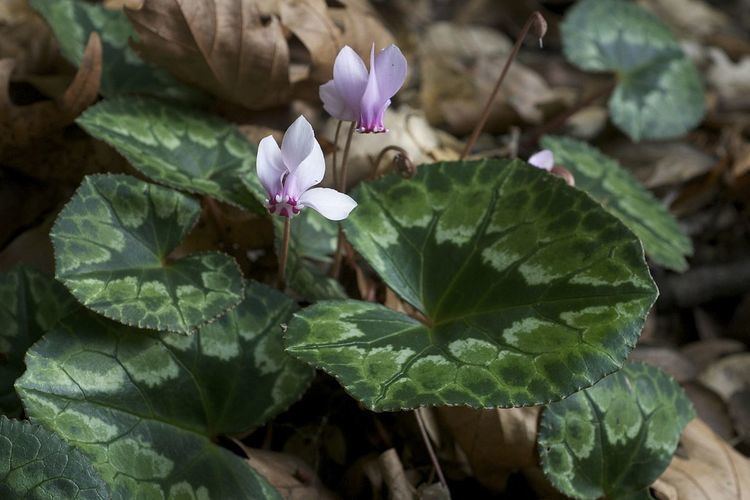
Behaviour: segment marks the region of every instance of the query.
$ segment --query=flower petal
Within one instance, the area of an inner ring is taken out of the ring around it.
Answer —
[[[311,207],[329,220],[337,221],[345,219],[358,204],[352,198],[345,194],[329,188],[315,188],[307,191],[301,196],[299,201],[306,207]]]
[[[282,182],[282,177],[287,171],[278,145],[272,135],[268,136],[260,141],[257,154],[256,165],[257,174],[261,183],[266,190],[270,198],[274,196],[281,191]]]
[[[320,145],[315,141],[312,152],[300,164],[297,169],[290,173],[284,182],[286,194],[295,199],[299,199],[301,195],[311,187],[320,183],[324,177],[325,171],[325,159]]]
[[[355,51],[350,46],[344,46],[337,56],[333,67],[334,83],[340,95],[347,104],[350,109],[355,111],[359,110],[360,103],[368,81],[368,74],[367,69],[363,61]]]
[[[281,152],[285,165],[290,173],[294,171],[311,153],[316,142],[313,129],[310,123],[301,115],[286,131],[282,141]]]
[[[365,90],[361,100],[360,116],[359,121],[359,128],[361,132],[381,132],[384,128],[382,121],[382,117],[385,109],[385,102],[389,99],[381,97],[378,81],[378,76],[375,61],[375,45],[373,44],[371,52],[371,67],[369,76]]]
[[[389,99],[393,97],[403,85],[405,81],[407,73],[407,61],[398,47],[393,44],[380,52],[375,59],[375,66],[380,94],[383,99]]]
[[[545,149],[536,153],[529,158],[528,163],[538,168],[549,171],[554,167],[554,158],[553,153],[549,150]]]
[[[357,121],[357,111],[350,108],[348,104],[341,95],[335,85],[334,79],[319,87],[319,95],[323,103],[325,110],[333,117],[345,121]]]

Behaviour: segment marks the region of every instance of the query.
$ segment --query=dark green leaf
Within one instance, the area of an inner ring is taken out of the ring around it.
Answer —
[[[288,352],[336,376],[352,394],[374,410],[389,410],[429,404],[466,404],[474,406],[507,406],[537,404],[561,398],[592,383],[621,366],[639,335],[646,314],[657,295],[637,239],[625,226],[582,192],[568,187],[563,181],[521,162],[486,161],[423,165],[411,181],[392,176],[359,187],[354,195],[360,204],[344,225],[348,239],[394,291],[424,314],[424,324],[378,305],[350,301],[321,303],[298,314],[288,329]]]
[[[585,143],[568,138],[547,136],[542,141],[542,145],[553,152],[557,164],[565,166],[574,174],[577,187],[588,193],[591,197],[600,202],[605,209],[625,223],[642,241],[646,253],[658,263],[677,271],[683,271],[688,267],[684,256],[692,254],[692,242],[682,231],[678,223],[658,200],[612,158]]]
[[[128,97],[122,97],[103,101],[87,110],[77,121],[91,135],[113,146],[147,177],[178,189],[210,196],[233,205],[257,210],[266,197],[255,172],[256,147],[248,142],[235,127],[215,116],[195,111],[183,106],[153,99]]]
[[[659,19],[632,2],[623,0],[582,0],[569,10],[561,27],[565,55],[569,61],[583,69],[594,71],[611,71],[616,73],[619,83],[609,103],[612,121],[634,140],[671,138],[683,134],[700,122],[705,111],[703,91],[698,73],[668,29]]]
[[[102,5],[90,3],[83,0],[31,0],[31,5],[43,16],[54,32],[64,56],[75,65],[79,65],[90,33],[94,30],[101,35],[103,50],[103,61],[101,93],[106,96],[128,93],[140,93],[191,101],[200,100],[202,94],[175,81],[167,72],[144,63],[129,46],[129,40],[135,34],[123,11],[106,9]]]
[[[677,383],[658,369],[641,363],[626,365],[623,369],[605,378],[592,387],[577,393],[562,401],[550,404],[542,415],[539,434],[539,451],[544,472],[557,489],[569,496],[577,498],[648,498],[646,489],[656,480],[668,465],[676,448],[682,429],[695,416],[691,404]]]
[[[106,485],[87,459],[82,453],[66,444],[57,436],[38,425],[8,419],[2,415],[0,419],[0,497],[10,500],[14,499],[37,500],[61,499],[100,500],[111,498]]]
[[[324,271],[332,261],[331,256],[335,251],[338,235],[338,224],[326,219],[313,210],[304,210],[291,222],[291,234],[287,266],[287,282],[288,286],[310,300],[341,299],[348,297],[339,282],[327,276]],[[277,252],[279,253],[283,239],[284,221],[282,217],[273,216]]]
[[[313,370],[282,352],[281,325],[287,321],[296,305],[288,298],[262,285],[249,284],[248,296],[240,306],[216,322],[201,328],[192,336],[152,333],[116,323],[86,311],[66,319],[31,349],[27,359],[28,370],[16,385],[30,416],[85,452],[120,499],[176,496],[180,493],[217,498],[275,498],[265,481],[254,473],[242,459],[211,443],[217,435],[244,433],[271,418],[301,396],[311,379]]]
[[[63,317],[75,310],[76,302],[61,284],[37,271],[24,267],[18,267],[10,272],[0,274],[0,358],[0,413],[13,416],[20,415],[22,408],[13,386],[16,380],[25,370],[24,357],[28,348]]]
[[[173,261],[169,255],[193,226],[200,212],[200,205],[192,199],[173,190],[146,183],[126,175],[95,175],[86,177],[71,201],[61,212],[50,234],[55,249],[56,275],[82,304],[99,313],[126,324],[149,328],[187,333],[197,326],[216,318],[239,303],[243,296],[243,284],[239,268],[231,257],[218,253],[200,253]]]

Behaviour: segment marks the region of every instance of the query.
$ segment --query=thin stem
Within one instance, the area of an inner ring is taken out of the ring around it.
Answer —
[[[349,129],[345,146],[344,151],[341,168],[341,177],[339,185],[339,189],[342,193],[346,193],[348,166],[348,158],[351,144],[356,125],[356,122],[352,122]],[[343,230],[341,224],[339,223],[337,243],[336,251],[334,257],[334,262],[331,271],[331,275],[334,279],[338,279],[340,274],[342,263],[342,250],[344,238]]]
[[[524,146],[530,147],[537,143],[542,136],[564,125],[567,120],[583,109],[589,106],[598,100],[609,95],[614,89],[617,82],[613,80],[605,86],[582,99],[575,105],[561,113],[532,133],[530,137],[523,142]]]
[[[377,177],[380,167],[380,165],[387,152],[392,151],[396,151],[408,159],[408,154],[405,149],[399,146],[395,145],[391,145],[382,149],[375,161],[373,168],[370,175],[370,179],[374,179]]]
[[[536,26],[539,33],[540,41],[546,30],[546,22],[539,11],[534,11],[526,22],[505,64],[493,90],[485,105],[481,118],[475,127],[459,159],[463,160],[473,148],[478,138],[485,126],[491,112],[491,106],[496,97],[510,67],[517,55],[528,33],[532,26]]]
[[[337,124],[334,140],[334,147],[332,161],[332,170],[333,174],[334,186],[339,186],[338,173],[337,163],[338,149],[338,145],[341,128],[343,124],[343,121],[339,120]]]
[[[441,484],[448,493],[449,489],[439,462],[433,448],[421,415],[418,409],[413,412],[414,413],[424,442],[432,463]]]
[[[278,273],[277,286],[280,290],[284,290],[285,287],[286,271],[288,256],[289,244],[291,232],[291,217],[285,217],[284,230]]]

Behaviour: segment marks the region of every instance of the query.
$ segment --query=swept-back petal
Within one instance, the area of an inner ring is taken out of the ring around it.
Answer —
[[[316,142],[313,129],[310,123],[301,115],[287,130],[282,141],[281,150],[282,157],[287,169],[292,172],[310,155]]]
[[[359,110],[360,103],[368,81],[368,74],[367,69],[363,61],[355,51],[350,46],[344,46],[336,57],[333,70],[334,80],[334,84],[340,95],[347,104],[351,110]]]
[[[261,183],[271,198],[281,191],[282,181],[282,177],[287,171],[278,145],[272,135],[268,136],[261,140],[259,144],[256,162],[256,168],[257,174]]]
[[[371,63],[369,77],[367,83],[361,102],[361,108],[359,122],[359,128],[361,132],[378,132],[383,131],[382,117],[385,107],[385,103],[388,99],[381,96],[379,87],[377,69],[375,63],[375,47],[373,43],[370,57]]]
[[[407,61],[398,47],[394,45],[390,45],[379,53],[375,59],[374,67],[377,73],[377,81],[379,88],[380,95],[382,99],[389,99],[393,97],[403,85],[405,81],[407,73]]]
[[[344,99],[336,87],[334,80],[331,80],[325,84],[320,86],[319,95],[323,103],[325,110],[333,117],[345,121],[356,121],[358,117],[358,109],[352,109]]]
[[[330,188],[315,188],[307,191],[301,196],[299,201],[306,207],[311,207],[329,220],[337,221],[345,219],[357,205],[355,201],[347,195]]]
[[[285,186],[286,194],[295,199],[299,199],[301,195],[311,187],[320,183],[324,177],[325,171],[325,159],[320,145],[315,141],[312,152],[300,164],[285,180]]]
[[[538,168],[549,171],[554,167],[554,157],[552,151],[546,149],[536,153],[529,158],[528,163]]]

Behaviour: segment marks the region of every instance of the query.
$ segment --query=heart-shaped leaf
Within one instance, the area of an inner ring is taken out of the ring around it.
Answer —
[[[55,249],[56,277],[65,284],[79,301],[92,310],[123,323],[140,327],[189,333],[194,327],[216,318],[239,303],[243,296],[243,284],[239,269],[232,257],[219,253],[196,254],[173,261],[169,255],[193,226],[200,212],[200,205],[189,197],[170,189],[143,182],[127,175],[95,175],[86,177],[70,202],[61,212],[50,234]]]
[[[645,490],[651,485],[668,466],[677,445],[681,431],[694,416],[692,405],[677,383],[657,368],[638,363],[626,365],[623,369],[605,378],[592,387],[577,393],[562,401],[550,404],[542,415],[538,443],[542,466],[548,479],[564,494],[576,498],[650,498]]]
[[[101,35],[103,50],[103,63],[101,87],[101,93],[106,96],[129,93],[141,93],[196,102],[203,99],[201,93],[177,82],[165,71],[143,62],[129,46],[129,39],[135,35],[123,11],[108,9],[99,4],[95,4],[81,0],[30,0],[30,4],[43,16],[52,29],[58,41],[63,56],[76,66],[80,64],[86,42],[91,32],[96,31]]]
[[[338,299],[345,299],[347,295],[338,281],[325,275],[322,266],[331,262],[331,255],[335,252],[338,236],[338,225],[326,219],[313,210],[304,210],[291,222],[291,234],[287,266],[287,285],[309,300]],[[277,251],[279,253],[283,239],[284,222],[281,217],[273,217]]]
[[[87,459],[81,452],[65,443],[57,436],[38,425],[8,419],[2,415],[0,419],[0,497],[8,499],[79,499],[84,500],[109,499],[110,495],[106,485]]]
[[[668,29],[659,19],[632,2],[623,0],[582,0],[569,10],[561,27],[565,55],[570,62],[585,70],[616,72],[619,83],[609,103],[613,122],[634,140],[646,139],[661,139],[679,136],[699,123],[705,111],[702,85],[698,73]]]
[[[67,318],[29,351],[26,372],[16,385],[30,416],[84,451],[120,498],[177,497],[179,493],[216,498],[272,498],[268,485],[237,456],[211,443],[217,435],[244,433],[268,420],[300,397],[312,378],[312,369],[283,353],[280,324],[287,322],[296,305],[287,297],[262,285],[250,284],[248,296],[236,309],[188,337],[137,330],[85,311]]]
[[[568,138],[546,136],[542,141],[542,145],[553,152],[556,163],[569,169],[575,176],[576,186],[588,193],[591,197],[600,202],[605,209],[625,223],[642,241],[646,253],[658,263],[676,271],[683,271],[688,267],[684,256],[692,254],[692,242],[683,232],[678,223],[661,203],[620,165],[617,161],[585,143]]]
[[[289,324],[287,350],[296,356],[335,375],[352,394],[374,410],[389,410],[431,404],[466,404],[474,406],[509,406],[537,404],[560,398],[593,383],[620,367],[637,339],[645,316],[657,295],[638,241],[625,226],[582,192],[572,189],[559,179],[519,161],[484,161],[422,165],[413,179],[405,180],[393,175],[358,188],[354,195],[360,204],[345,223],[347,238],[389,286],[425,316],[422,323],[377,305],[357,302],[324,302],[303,311]]]
[[[73,311],[77,305],[74,299],[61,284],[37,271],[26,267],[17,267],[10,272],[0,274],[0,354],[0,413],[17,417],[21,412],[21,403],[17,396],[13,387],[16,380],[25,371],[24,357],[28,348],[63,317]]]
[[[122,154],[142,173],[155,181],[189,192],[203,194],[236,206],[258,210],[266,195],[255,173],[256,147],[247,141],[234,126],[214,116],[160,100],[134,97],[122,97],[103,101],[87,110],[77,121],[91,135],[110,144]]]

